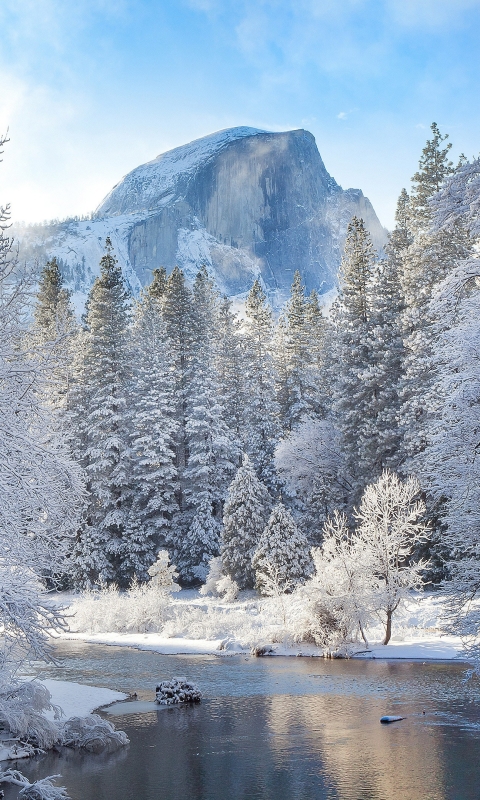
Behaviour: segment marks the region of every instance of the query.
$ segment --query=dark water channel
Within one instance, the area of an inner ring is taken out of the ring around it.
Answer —
[[[176,707],[110,717],[132,740],[128,748],[110,756],[86,755],[69,751],[61,755],[50,754],[21,767],[30,778],[60,772],[73,800],[271,800],[321,800],[325,798],[353,800],[480,800],[480,686],[465,680],[466,665],[446,663],[414,663],[371,661],[328,661],[310,658],[247,658],[243,656],[167,656],[122,648],[64,642],[57,649],[63,663],[55,667],[38,665],[39,676],[99,685],[138,694],[140,700],[153,700],[156,680],[181,675],[199,684],[205,699],[199,707]],[[383,714],[406,715],[406,720],[385,727],[378,722]]]

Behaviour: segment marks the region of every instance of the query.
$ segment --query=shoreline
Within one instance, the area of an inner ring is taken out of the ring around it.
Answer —
[[[164,637],[157,633],[135,634],[109,633],[98,633],[94,634],[67,632],[58,637],[61,640],[79,641],[106,646],[129,647],[139,650],[154,652],[164,655],[215,655],[219,656],[254,655],[251,648],[244,647],[232,637],[211,640],[205,639],[190,639],[182,637]],[[393,641],[386,646],[373,642],[369,650],[360,650],[351,653],[350,658],[369,660],[426,661],[456,661],[460,663],[469,663],[461,655],[463,647],[460,638],[446,635],[424,638],[416,637],[409,640]],[[312,645],[287,646],[280,643],[274,643],[265,641],[259,646],[266,651],[259,657],[326,657],[320,648]]]

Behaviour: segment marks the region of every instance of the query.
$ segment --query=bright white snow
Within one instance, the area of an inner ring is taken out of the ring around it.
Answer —
[[[62,708],[66,719],[75,716],[82,717],[93,712],[95,709],[113,702],[126,699],[126,694],[106,688],[85,685],[68,681],[45,679],[41,681],[48,689],[52,697],[52,703]],[[51,711],[44,714],[50,720],[54,720],[54,713]]]

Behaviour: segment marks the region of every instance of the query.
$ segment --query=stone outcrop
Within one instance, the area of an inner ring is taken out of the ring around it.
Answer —
[[[152,268],[164,265],[168,272],[178,263],[192,281],[201,263],[207,264],[222,291],[230,296],[242,297],[249,289],[254,277],[260,276],[274,304],[279,306],[288,294],[294,271],[299,268],[308,290],[315,288],[324,293],[334,287],[348,222],[354,214],[364,219],[377,249],[385,243],[386,235],[369,201],[358,189],[343,190],[327,172],[312,134],[305,130],[271,133],[249,128],[233,128],[206,137],[168,152],[130,172],[109,194],[98,208],[92,220],[66,222],[49,228],[19,232],[24,249],[41,257],[57,254],[69,282],[85,292],[97,271],[105,236],[110,235],[126,277],[134,292],[150,281]]]

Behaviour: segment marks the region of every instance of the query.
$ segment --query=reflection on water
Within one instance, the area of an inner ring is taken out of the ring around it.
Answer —
[[[475,685],[464,683],[465,667],[459,664],[413,664],[305,659],[246,659],[242,657],[166,657],[151,653],[66,642],[60,648],[66,660],[58,667],[41,668],[43,673],[57,678],[86,681],[138,693],[139,702],[131,704],[129,714],[115,719],[131,738],[130,747],[111,756],[95,756],[69,752],[61,756],[52,754],[21,767],[32,778],[61,771],[73,800],[293,800],[318,800],[338,798],[348,800],[479,800],[480,770],[477,757],[480,735]],[[199,683],[206,699],[199,706],[156,709],[143,701],[152,701],[156,680],[180,673]],[[380,725],[379,717],[387,713],[403,714],[407,719],[389,726]]]

